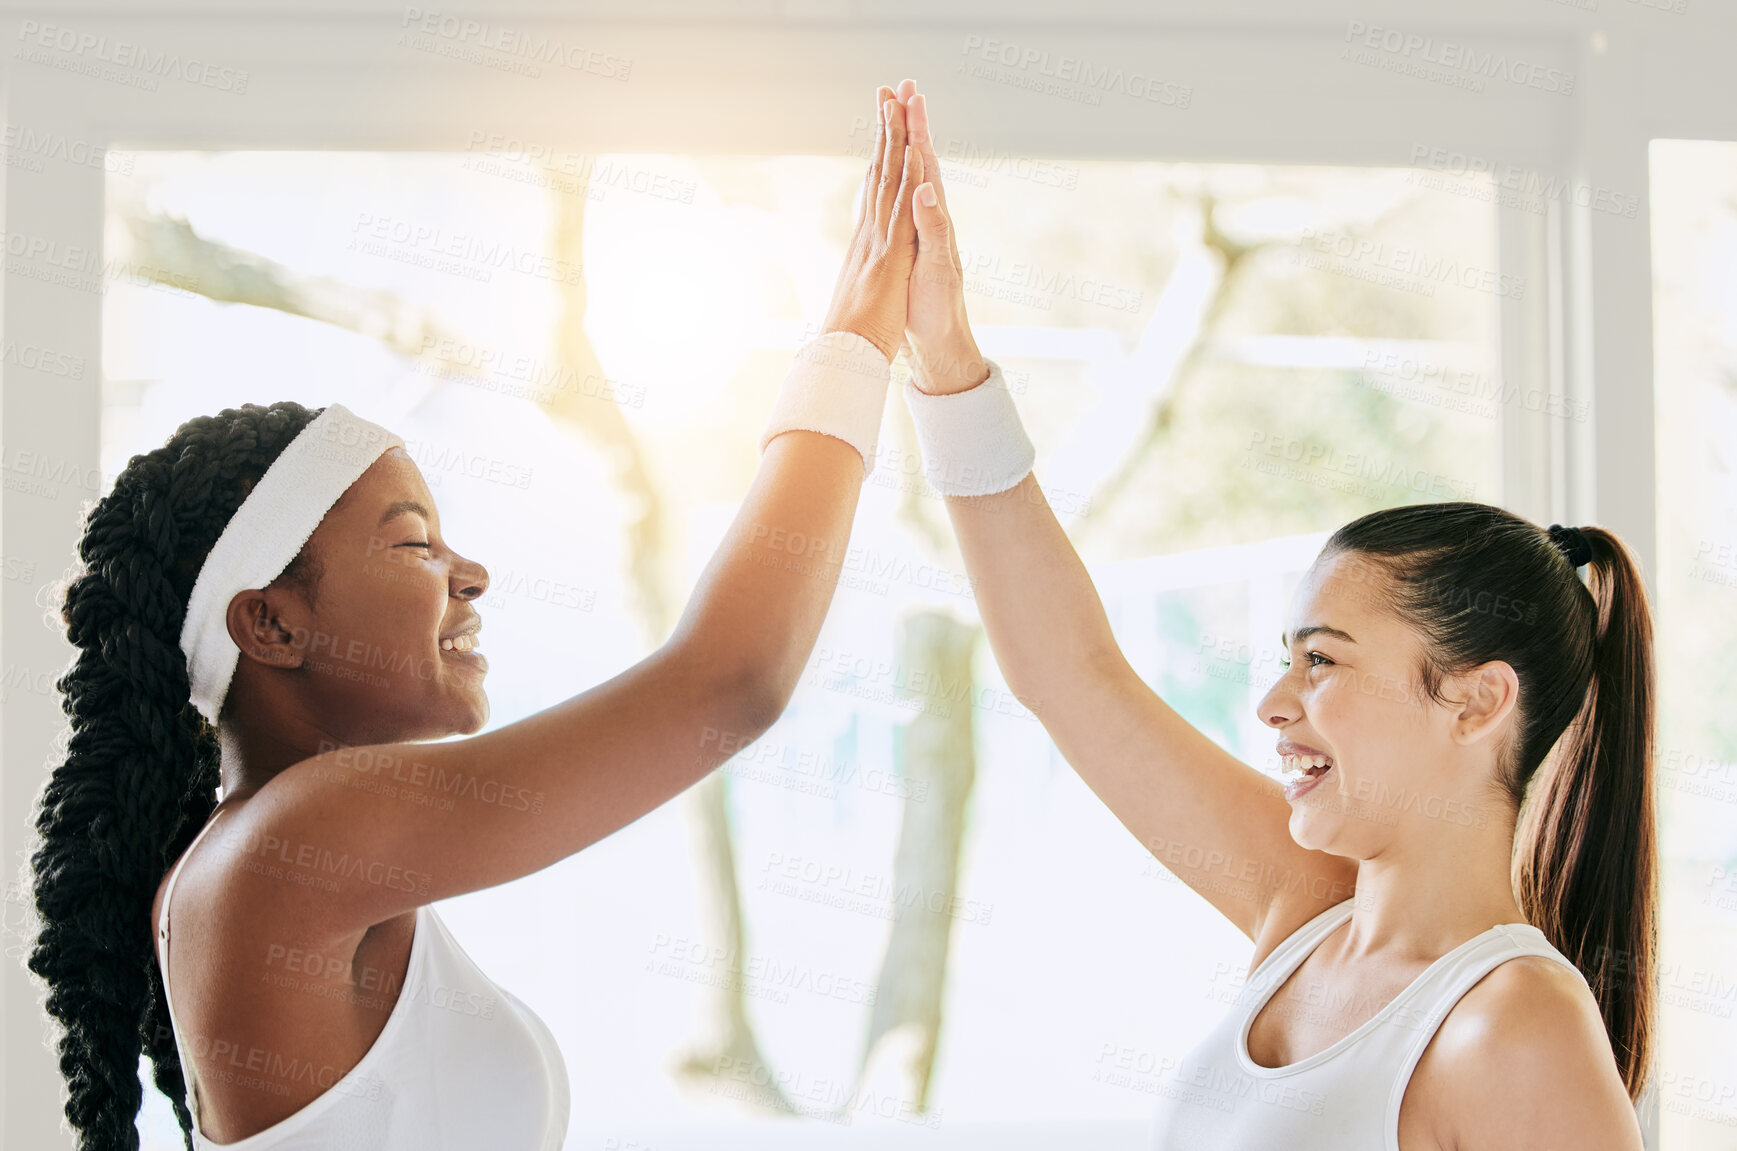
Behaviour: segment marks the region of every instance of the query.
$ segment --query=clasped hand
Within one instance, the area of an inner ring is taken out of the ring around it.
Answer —
[[[883,85],[877,92],[877,134],[858,204],[856,228],[822,330],[855,332],[875,344],[891,361],[903,345],[909,350],[915,386],[928,393],[945,394],[966,390],[985,380],[990,372],[971,335],[963,298],[964,278],[923,97],[908,78],[896,90]]]

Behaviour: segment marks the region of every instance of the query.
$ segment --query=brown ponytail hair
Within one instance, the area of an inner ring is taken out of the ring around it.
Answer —
[[[1655,694],[1651,616],[1639,567],[1619,537],[1600,527],[1578,529],[1589,553],[1586,581],[1545,529],[1493,505],[1461,502],[1413,505],[1372,512],[1340,528],[1325,544],[1322,556],[1348,551],[1369,557],[1394,583],[1393,611],[1424,635],[1423,689],[1437,702],[1444,678],[1488,661],[1507,661],[1520,681],[1515,733],[1498,768],[1499,785],[1518,814],[1513,872],[1517,901],[1530,922],[1583,973],[1598,1003],[1617,1065],[1632,1101],[1642,1093],[1654,1046],[1657,876],[1653,765]],[[1480,608],[1499,595],[1521,608],[1499,613]]]

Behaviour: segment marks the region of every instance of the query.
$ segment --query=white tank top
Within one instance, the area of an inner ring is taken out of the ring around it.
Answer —
[[[431,906],[419,906],[406,973],[398,998],[375,1042],[347,1074],[319,1073],[306,1063],[277,1068],[272,1082],[301,1077],[331,1086],[299,1110],[262,1131],[232,1143],[217,1143],[203,1136],[190,1047],[166,1000],[188,1090],[187,1105],[194,1119],[193,1144],[197,1151],[416,1151],[483,1148],[505,1151],[557,1151],[564,1141],[569,1115],[569,1089],[565,1065],[552,1033],[525,1004],[491,981],[461,949]],[[158,923],[158,955],[167,991],[170,900],[179,869],[192,850],[192,844],[170,872]],[[220,1063],[224,1077],[242,1081],[255,1078],[265,1054],[237,1052]],[[310,994],[329,989],[329,984],[308,984]],[[371,994],[366,987],[351,986],[352,996]],[[215,817],[200,832],[193,845],[216,823]]]
[[[1348,899],[1318,914],[1291,934],[1249,974],[1231,1012],[1173,1068],[1164,1073],[1152,1144],[1153,1151],[1233,1147],[1245,1151],[1397,1151],[1400,1107],[1411,1072],[1440,1024],[1465,992],[1500,963],[1529,954],[1556,959],[1585,980],[1576,967],[1534,925],[1498,924],[1439,957],[1372,1018],[1322,1051],[1278,1068],[1261,1067],[1248,1056],[1247,1037],[1255,1016],[1287,978],[1327,936],[1351,916],[1354,900]]]

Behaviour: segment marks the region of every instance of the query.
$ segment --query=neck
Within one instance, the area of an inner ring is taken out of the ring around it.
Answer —
[[[1427,828],[1399,828],[1390,846],[1374,857],[1360,860],[1353,913],[1342,951],[1351,960],[1372,953],[1409,955],[1419,958],[1435,958],[1495,925],[1527,922],[1514,896],[1512,873],[1515,822],[1507,811],[1486,809],[1490,816],[1482,828],[1432,821]]]
[[[284,705],[263,692],[232,693],[232,713],[223,717],[218,728],[221,753],[220,776],[224,802],[239,801],[255,792],[287,768],[342,743],[335,735],[310,721],[303,710]]]

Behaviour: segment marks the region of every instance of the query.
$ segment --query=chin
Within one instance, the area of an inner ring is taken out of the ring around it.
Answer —
[[[1306,816],[1298,818],[1306,809],[1298,808],[1293,810],[1290,828],[1293,840],[1300,846],[1308,850],[1331,851],[1330,841],[1332,837],[1329,829],[1322,826],[1319,819]]]
[[[486,697],[478,693],[478,697],[444,701],[444,705],[432,708],[422,714],[421,723],[416,723],[419,733],[411,738],[417,741],[427,741],[474,734],[486,724],[490,711]]]
[[[488,698],[479,690],[469,715],[454,728],[454,734],[463,735],[471,735],[482,729],[487,723],[490,713]]]

